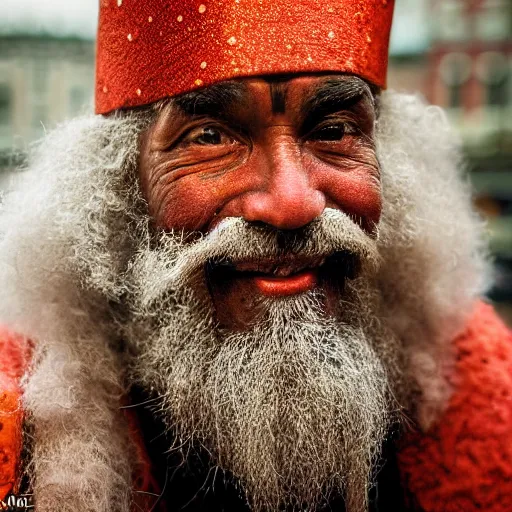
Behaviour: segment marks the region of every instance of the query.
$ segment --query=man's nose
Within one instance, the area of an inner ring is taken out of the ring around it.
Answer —
[[[279,229],[296,229],[306,225],[321,215],[325,208],[326,202],[324,194],[313,185],[311,177],[303,165],[302,158],[299,150],[292,147],[284,147],[274,151],[266,160],[266,169],[260,169],[263,174],[263,186],[258,190],[247,193],[242,202],[242,214],[245,220],[252,222],[260,221]]]

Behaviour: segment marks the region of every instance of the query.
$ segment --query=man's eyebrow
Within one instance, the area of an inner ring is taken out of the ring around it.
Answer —
[[[373,96],[370,88],[366,82],[359,78],[355,77],[340,77],[338,78],[328,78],[314,88],[311,95],[301,107],[301,116],[303,120],[303,127],[310,126],[319,119],[324,118],[330,114],[348,109],[364,98],[372,99],[373,104]]]
[[[201,116],[224,117],[226,112],[243,103],[246,97],[246,86],[243,82],[237,81],[230,81],[212,85],[204,89],[184,94],[173,99],[172,103],[178,107],[185,113],[190,116]]]

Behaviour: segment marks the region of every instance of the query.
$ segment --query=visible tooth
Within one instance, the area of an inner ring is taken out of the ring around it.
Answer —
[[[279,263],[274,263],[270,261],[255,262],[254,264],[242,263],[238,265],[239,270],[252,271],[284,277],[304,270],[310,268],[316,268],[324,264],[326,260],[326,256],[318,256],[310,260],[300,260],[296,261],[285,260]]]

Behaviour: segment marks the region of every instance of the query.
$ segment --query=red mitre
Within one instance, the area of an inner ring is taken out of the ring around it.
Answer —
[[[239,77],[272,74],[328,72],[344,72],[357,75],[380,87],[385,87],[390,32],[394,0],[101,0],[97,51],[96,112],[104,114],[116,109],[144,105],[169,96],[173,96],[221,81]]]

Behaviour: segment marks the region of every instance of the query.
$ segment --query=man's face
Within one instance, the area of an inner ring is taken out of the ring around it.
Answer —
[[[321,215],[327,207],[345,212],[372,237],[380,216],[381,200],[379,172],[373,141],[375,116],[374,100],[368,86],[356,77],[331,75],[327,76],[298,76],[275,79],[254,78],[227,82],[176,98],[162,109],[154,125],[143,137],[140,164],[142,186],[155,224],[165,230],[180,229],[208,234],[227,217],[240,217],[249,222],[282,231],[299,231]],[[228,270],[213,268],[209,275],[209,289],[214,301],[218,320],[228,328],[242,328],[253,320],[253,304],[263,297],[281,297],[300,294],[320,287],[329,300],[324,304],[328,310],[337,293],[336,280],[324,258],[300,258],[290,255],[283,260],[243,260]]]
[[[369,87],[359,78],[343,76],[297,76],[280,80],[248,79],[225,83],[173,99],[160,110],[153,125],[141,135],[140,177],[156,237],[142,242],[127,278],[133,294],[125,338],[135,348],[134,378],[159,396],[162,416],[175,437],[206,446],[216,465],[232,473],[242,484],[255,510],[274,510],[284,504],[300,509],[304,503],[313,508],[331,493],[343,493],[351,510],[364,510],[372,465],[396,407],[391,395],[397,396],[399,357],[396,337],[379,321],[380,296],[373,278],[378,259],[376,228],[381,212],[380,174],[374,147],[375,106]]]

